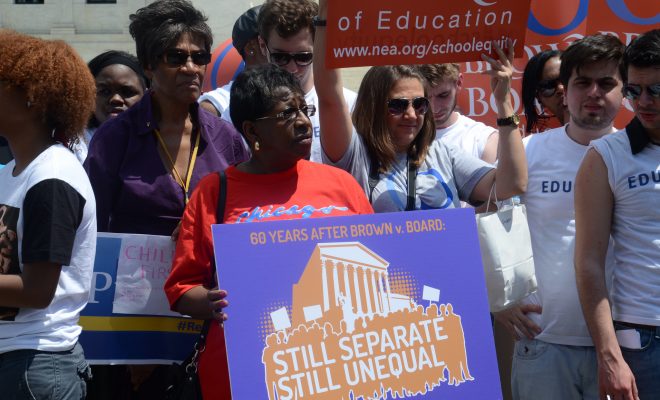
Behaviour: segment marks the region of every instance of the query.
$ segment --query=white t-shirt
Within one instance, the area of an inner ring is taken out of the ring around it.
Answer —
[[[435,140],[431,145],[424,161],[418,170],[415,181],[416,191],[416,209],[460,208],[460,200],[467,201],[479,180],[493,168],[490,164],[463,152],[454,146]],[[379,174],[379,180],[370,196],[369,179],[370,159],[361,136],[354,131],[349,147],[343,157],[336,163],[331,162],[324,153],[323,162],[341,168],[352,174],[365,191],[376,213],[402,211],[406,209],[408,181],[407,158],[405,154],[398,154],[394,163],[387,172]]]
[[[528,314],[543,330],[536,338],[547,342],[565,345],[586,346],[593,345],[583,315],[578,296],[574,268],[575,226],[574,191],[575,177],[588,147],[569,139],[564,126],[526,137],[523,141],[525,147],[528,166],[528,187],[521,199],[526,206],[538,286],[538,291],[528,297],[527,302],[542,305],[542,314]]]
[[[225,111],[229,109],[230,101],[230,92],[233,81],[231,81],[223,86],[210,91],[203,94],[198,98],[198,103],[205,101],[209,102],[214,106],[218,112],[218,115],[222,115]],[[227,120],[231,121],[230,119]]]
[[[24,263],[50,262],[62,265],[58,284],[52,302],[44,309],[0,307],[0,353],[21,349],[35,349],[45,351],[64,351],[74,347],[82,328],[78,324],[79,314],[88,302],[96,244],[96,218],[95,201],[92,189],[84,169],[73,153],[62,145],[57,144],[46,149],[17,176],[11,176],[16,162],[12,161],[0,171],[0,253],[0,274],[22,274]]]
[[[323,162],[322,153],[322,149],[320,139],[320,121],[319,117],[320,113],[318,96],[314,87],[305,95],[305,100],[307,105],[315,105],[317,111],[314,116],[310,118],[312,124],[313,132],[312,145],[310,157],[310,161],[321,163]],[[348,106],[349,111],[352,112],[357,98],[357,94],[349,89],[343,88],[343,92],[344,98]]]
[[[478,158],[482,158],[483,153],[488,139],[492,134],[497,133],[497,130],[463,115],[459,114],[458,120],[453,124],[448,127],[436,130],[436,140],[440,140],[446,143],[450,143],[466,152]]]
[[[614,320],[647,325],[660,326],[660,146],[650,143],[639,153],[632,155],[629,139],[624,129],[590,143],[601,156],[608,170],[608,181],[614,197],[614,212],[612,222],[612,234],[614,241],[614,258],[613,279],[611,291],[612,311]]]

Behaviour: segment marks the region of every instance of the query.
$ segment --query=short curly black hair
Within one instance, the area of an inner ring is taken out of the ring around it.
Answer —
[[[245,69],[237,76],[232,85],[230,95],[230,116],[235,127],[244,136],[243,125],[244,121],[253,121],[257,118],[264,116],[273,109],[279,99],[277,94],[279,89],[283,87],[304,97],[304,93],[299,83],[293,74],[271,63]]]
[[[45,40],[8,30],[0,30],[0,79],[13,87],[24,91],[30,104],[41,116],[42,120],[54,134],[55,139],[72,148],[85,127],[95,105],[95,82],[86,64],[71,46],[60,40]]]
[[[159,63],[159,59],[167,49],[173,47],[184,33],[190,34],[193,39],[202,39],[204,43],[204,49],[210,52],[213,41],[211,29],[206,23],[207,17],[200,11],[196,9],[190,1],[184,0],[158,0],[138,10],[129,16],[130,20],[129,31],[136,43],[136,54],[144,70],[155,68]]]

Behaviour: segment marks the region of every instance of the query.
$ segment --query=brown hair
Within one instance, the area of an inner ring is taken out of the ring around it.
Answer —
[[[55,139],[70,147],[78,140],[78,136],[82,133],[95,106],[95,82],[86,64],[75,51],[65,42],[58,40],[53,41],[40,39],[8,30],[0,30],[0,79],[11,86],[24,91],[31,107],[34,107],[41,116],[42,120],[54,134]]]
[[[363,137],[370,159],[378,161],[380,171],[385,172],[395,160],[396,152],[387,124],[385,117],[388,113],[386,105],[390,90],[398,79],[410,78],[419,80],[424,87],[424,95],[428,97],[428,86],[424,78],[415,67],[402,65],[394,66],[376,66],[369,69],[362,80],[352,116],[353,124],[357,132]],[[423,161],[435,136],[435,127],[431,108],[430,106],[424,117],[422,128],[408,149],[408,154],[415,166],[419,167]]]
[[[616,62],[618,67],[621,64],[625,47],[621,41],[615,36],[607,34],[594,34],[582,38],[573,42],[561,55],[560,74],[560,81],[566,88],[573,72],[579,75],[582,67],[603,61],[609,61]]]
[[[318,14],[319,8],[318,4],[310,0],[267,0],[263,5],[258,14],[258,26],[259,34],[266,42],[273,29],[283,38],[288,38],[295,35],[303,29],[309,29],[314,37],[315,30],[311,19]]]
[[[459,80],[460,69],[459,65],[455,63],[446,63],[444,64],[430,64],[420,65],[417,67],[419,71],[425,78],[432,87],[439,85],[445,81],[450,80],[455,82]]]

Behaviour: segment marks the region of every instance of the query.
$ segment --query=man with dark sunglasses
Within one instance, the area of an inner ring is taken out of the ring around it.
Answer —
[[[459,93],[463,85],[463,78],[458,64],[449,63],[445,64],[431,64],[419,66],[419,70],[429,83],[430,87],[429,95],[431,102],[436,130],[436,140],[441,140],[447,143],[451,143],[468,153],[489,163],[494,163],[497,158],[497,150],[499,137],[498,130],[481,123],[461,114],[456,110],[456,106]]]
[[[523,140],[527,160],[529,181],[527,190],[520,199],[525,204],[532,244],[538,290],[516,306],[496,314],[496,318],[516,335],[512,369],[512,393],[514,399],[554,400],[590,400],[599,398],[596,352],[580,306],[574,269],[575,225],[574,193],[576,173],[591,141],[615,132],[613,121],[622,104],[622,83],[619,67],[625,46],[614,36],[598,34],[585,37],[572,43],[561,55],[560,80],[564,88],[564,100],[570,116],[566,125],[529,136]],[[606,250],[608,241],[605,237],[604,244]]]
[[[292,73],[300,83],[305,95],[306,104],[315,106],[318,111],[319,102],[314,83],[312,67],[315,24],[323,24],[323,21],[313,18],[318,15],[318,4],[312,0],[270,0],[263,4],[258,16],[259,38],[262,54],[272,63]],[[310,161],[321,162],[320,129],[319,112],[310,118],[313,129],[313,135]],[[355,92],[344,88],[343,93],[348,106],[352,110],[357,96]]]
[[[660,276],[660,154],[660,28],[638,36],[625,50],[621,72],[625,83],[623,90],[635,113],[635,117],[626,128],[593,142],[582,163],[576,181],[576,240],[575,265],[581,304],[596,348],[600,394],[613,399],[660,399]],[[611,285],[606,285],[606,271],[604,261],[610,236],[615,244],[613,251],[614,265]]]

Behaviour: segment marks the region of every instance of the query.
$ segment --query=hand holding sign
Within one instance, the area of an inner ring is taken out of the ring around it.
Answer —
[[[209,302],[209,306],[213,317],[216,321],[221,322],[226,321],[228,317],[226,313],[222,310],[230,304],[226,301],[227,291],[223,290],[212,289],[207,292],[207,298]]]
[[[480,57],[490,65],[490,69],[488,69],[483,73],[490,75],[491,79],[491,89],[496,100],[500,103],[510,99],[511,85],[513,73],[513,67],[514,51],[513,44],[510,40],[507,42],[508,54],[506,54],[495,40],[491,43],[499,59],[499,61],[485,54]]]

